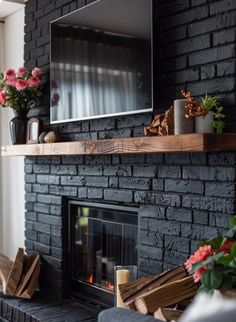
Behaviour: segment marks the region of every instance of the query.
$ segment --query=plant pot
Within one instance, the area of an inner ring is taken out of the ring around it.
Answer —
[[[185,118],[186,110],[185,106],[188,104],[188,100],[186,99],[180,99],[174,101],[174,134],[176,135],[193,133],[194,129],[194,123],[192,118]]]
[[[214,133],[213,122],[214,118],[214,114],[211,110],[207,115],[203,116],[196,117],[195,120],[195,132],[198,133]]]
[[[20,144],[25,144],[26,142],[27,122],[27,116],[26,118],[27,111],[18,111],[14,110],[15,116],[10,122],[10,130],[11,140],[13,145]]]

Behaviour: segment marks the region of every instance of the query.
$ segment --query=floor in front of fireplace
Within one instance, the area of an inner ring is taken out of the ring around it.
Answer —
[[[88,303],[83,302],[72,298],[70,299],[58,300],[54,298],[48,297],[44,294],[40,292],[36,292],[32,300],[26,300],[6,297],[0,294],[0,322],[86,322],[96,322],[98,315],[102,308],[92,306]]]

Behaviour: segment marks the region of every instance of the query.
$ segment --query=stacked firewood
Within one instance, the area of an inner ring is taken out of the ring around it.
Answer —
[[[144,128],[144,132],[145,136],[163,136],[170,135],[174,134],[174,111],[173,107],[170,107],[165,113],[159,114],[156,115],[150,125]]]
[[[37,287],[38,280],[40,269],[40,260],[39,255],[33,255],[27,256],[24,252],[22,248],[19,249],[14,262],[12,261],[5,255],[0,253],[0,283],[2,283],[3,289],[3,294],[8,296],[12,296],[20,298],[31,299]]]
[[[156,318],[163,321],[170,321],[175,320],[180,316],[182,312],[181,308],[191,301],[198,288],[194,282],[192,276],[188,276],[184,268],[181,266],[163,273],[157,276],[153,276],[143,277],[137,280],[119,286],[121,297],[126,307],[144,314],[151,314]]]

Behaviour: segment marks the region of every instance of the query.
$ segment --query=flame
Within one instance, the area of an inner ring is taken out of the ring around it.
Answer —
[[[108,281],[107,283],[106,281],[106,288],[112,291],[114,291],[114,284],[112,282]]]
[[[87,282],[91,284],[93,284],[94,280],[93,274],[89,275],[87,278]]]

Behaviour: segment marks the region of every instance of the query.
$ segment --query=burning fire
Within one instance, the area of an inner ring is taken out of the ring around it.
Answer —
[[[112,282],[108,281],[106,283],[106,288],[109,290],[114,291],[114,286]]]
[[[91,284],[93,284],[94,280],[93,274],[89,275],[87,278],[87,282]]]
[[[107,290],[114,291],[114,284],[112,282],[108,281],[106,281],[104,286],[104,284],[103,283],[103,287],[107,289]],[[92,274],[87,277],[87,282],[90,284],[94,284],[94,275]]]

